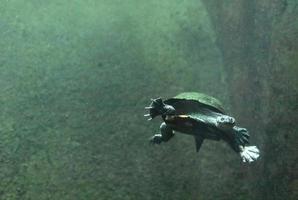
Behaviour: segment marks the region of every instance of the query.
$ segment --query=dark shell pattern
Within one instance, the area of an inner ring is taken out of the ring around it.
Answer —
[[[172,98],[165,100],[165,103],[171,105],[176,109],[179,114],[188,114],[192,113],[193,114],[198,112],[200,113],[204,111],[204,108],[207,109],[211,110],[218,113],[225,114],[225,111],[223,107],[221,102],[217,99],[208,95],[202,93],[192,92],[184,92]]]

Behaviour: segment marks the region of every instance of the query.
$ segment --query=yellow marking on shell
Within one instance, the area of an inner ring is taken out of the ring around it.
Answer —
[[[183,118],[189,118],[189,116],[187,115],[178,115],[178,117]]]
[[[170,121],[174,120],[178,118],[182,118],[185,119],[190,117],[187,115],[167,115],[165,119],[165,120]]]

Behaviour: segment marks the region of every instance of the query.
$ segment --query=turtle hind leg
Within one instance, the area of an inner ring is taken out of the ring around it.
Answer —
[[[243,147],[247,144],[249,143],[249,134],[247,130],[247,129],[234,126],[231,130],[225,131],[225,137],[223,138],[231,147],[235,152],[240,153],[241,151],[241,147]]]
[[[247,129],[234,126],[233,129],[234,141],[233,139],[230,143],[233,149],[240,154],[241,157],[243,162],[252,162],[258,159],[259,155],[259,149],[255,146],[246,146],[249,142],[249,137],[250,137],[248,132]]]
[[[234,136],[235,142],[237,146],[244,146],[248,144],[249,144],[249,138],[250,136],[247,130],[247,129],[236,126],[234,126],[233,129]]]
[[[155,144],[160,144],[162,142],[166,142],[171,139],[174,135],[172,128],[168,126],[165,122],[163,122],[160,127],[160,134],[156,134],[150,138],[150,143]]]

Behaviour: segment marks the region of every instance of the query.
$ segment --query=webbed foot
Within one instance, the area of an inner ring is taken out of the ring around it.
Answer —
[[[248,162],[250,163],[258,159],[260,153],[258,148],[255,146],[247,146],[245,147],[241,147],[240,155],[242,159],[242,162]]]

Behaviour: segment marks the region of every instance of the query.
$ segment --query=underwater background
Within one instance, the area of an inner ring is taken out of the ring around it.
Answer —
[[[53,0],[49,1],[31,0],[0,0],[0,200],[207,200],[298,199],[298,0],[90,0]],[[250,131],[251,143],[258,146],[261,152],[260,160],[250,164],[243,164],[237,155],[223,142],[206,141],[198,154],[192,137],[178,133],[173,140],[161,145],[149,145],[148,139],[159,131],[160,119],[154,119],[150,124],[143,116],[151,98],[161,97],[165,99],[186,91],[204,92],[221,100],[231,115],[244,127]]]

